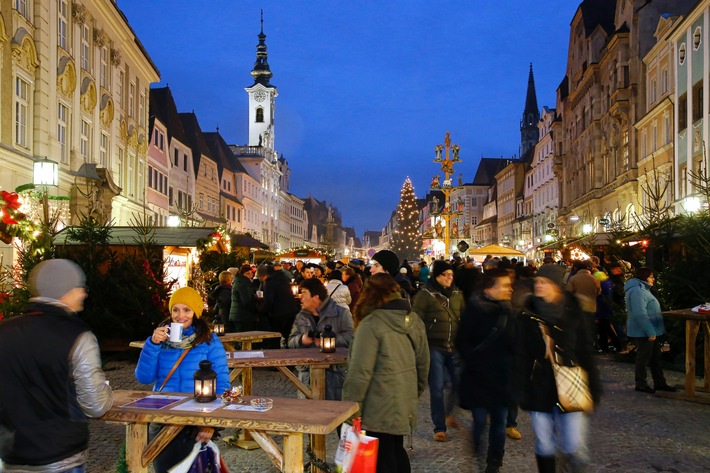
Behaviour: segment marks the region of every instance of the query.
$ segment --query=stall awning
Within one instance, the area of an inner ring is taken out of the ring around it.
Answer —
[[[231,243],[232,247],[245,247],[263,249],[269,249],[268,245],[264,244],[252,237],[248,235],[244,234],[232,234],[231,239]]]
[[[506,247],[499,245],[494,244],[475,249],[470,249],[467,254],[473,256],[484,256],[488,255],[497,256],[522,257],[525,257],[525,254],[519,251],[512,248]]]

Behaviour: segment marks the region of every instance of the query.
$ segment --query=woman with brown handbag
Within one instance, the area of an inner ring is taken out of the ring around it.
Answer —
[[[587,374],[590,394],[595,405],[599,402],[601,386],[593,355],[592,320],[587,320],[573,295],[565,291],[561,285],[564,274],[563,268],[554,264],[545,264],[539,270],[534,279],[534,294],[527,299],[519,321],[516,340],[518,393],[520,407],[529,412],[535,437],[535,453],[539,471],[543,473],[554,473],[556,462],[555,456],[558,449],[568,465],[568,471],[580,471],[587,461],[586,448],[587,417],[584,412],[567,412],[560,403],[552,362],[561,360],[565,366],[581,366]],[[552,361],[550,355],[551,348],[562,357]]]

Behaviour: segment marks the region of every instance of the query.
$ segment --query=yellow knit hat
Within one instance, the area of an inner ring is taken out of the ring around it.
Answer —
[[[184,287],[175,291],[170,298],[169,303],[169,309],[172,313],[172,309],[175,304],[183,304],[192,309],[197,319],[201,317],[204,307],[204,302],[200,294],[194,289],[190,287]]]

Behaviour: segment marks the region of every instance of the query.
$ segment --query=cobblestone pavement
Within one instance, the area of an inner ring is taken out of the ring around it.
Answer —
[[[633,391],[633,365],[615,362],[600,356],[599,361],[605,391],[600,408],[591,418],[589,436],[591,472],[710,472],[710,405],[661,398]],[[470,413],[457,408],[454,413],[461,423],[461,429],[448,429],[449,442],[437,443],[432,440],[433,434],[429,411],[429,398],[426,392],[419,402],[419,425],[413,437],[413,449],[410,453],[413,472],[466,472],[479,471],[480,465],[473,456],[471,444],[467,434],[470,428]],[[89,472],[114,472],[116,459],[125,435],[124,425],[91,420],[91,432]],[[518,420],[523,440],[507,440],[503,472],[536,472],[533,448],[533,437],[527,412],[521,411]],[[218,443],[231,472],[278,472],[261,449],[249,451],[228,447],[220,440]],[[254,393],[275,396],[295,396],[295,389],[278,371],[254,370]],[[136,363],[128,361],[110,361],[104,367],[114,389],[147,389],[136,382],[133,373]],[[668,382],[680,386],[685,379],[682,373],[666,371]],[[328,436],[328,460],[331,461],[338,442],[335,433]]]

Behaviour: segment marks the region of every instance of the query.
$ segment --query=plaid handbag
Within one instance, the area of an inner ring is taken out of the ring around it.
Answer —
[[[594,408],[594,403],[590,392],[587,372],[580,365],[566,366],[559,362],[558,355],[554,348],[554,341],[546,332],[542,324],[539,325],[542,332],[546,347],[546,356],[551,362],[557,390],[558,398],[558,405],[563,412],[592,412]]]

